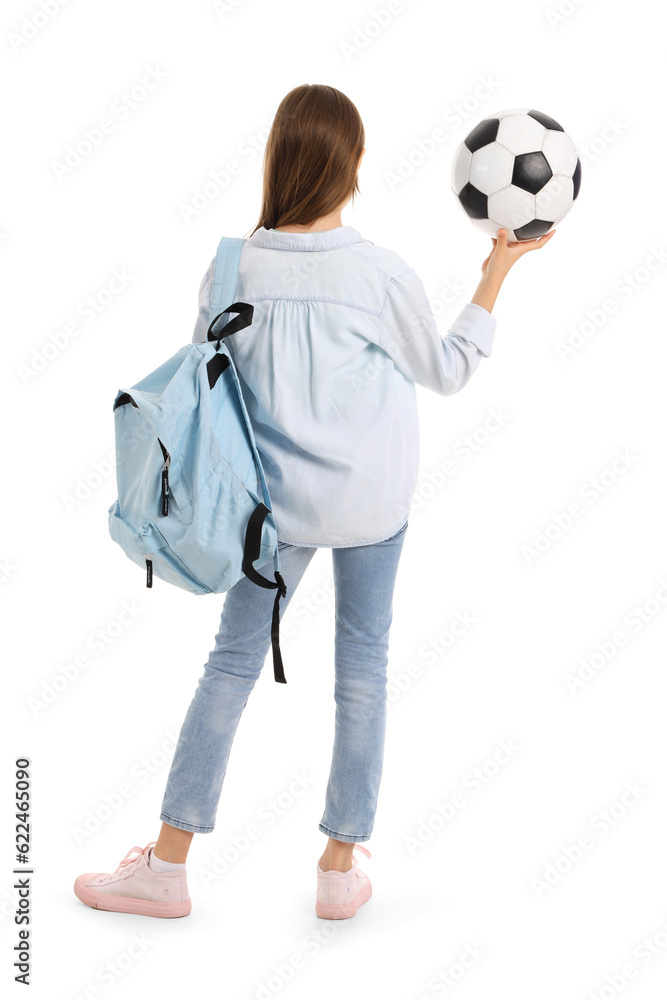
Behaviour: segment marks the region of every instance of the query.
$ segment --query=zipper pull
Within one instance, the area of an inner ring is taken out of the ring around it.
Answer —
[[[167,454],[162,471],[162,515],[167,516],[168,514],[169,497],[170,493],[168,476],[168,472],[170,463],[170,456]]]
[[[146,584],[147,588],[152,588],[152,579],[153,575],[152,560],[146,557],[147,580]]]

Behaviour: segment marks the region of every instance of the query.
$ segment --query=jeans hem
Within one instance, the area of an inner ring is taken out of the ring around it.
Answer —
[[[334,839],[350,843],[358,843],[370,840],[372,834],[365,835],[353,836],[336,833],[320,823],[318,828],[321,832]]]
[[[214,826],[201,826],[193,824],[189,824],[175,819],[162,811],[159,818],[167,824],[186,831],[196,833],[209,833],[214,830]]]

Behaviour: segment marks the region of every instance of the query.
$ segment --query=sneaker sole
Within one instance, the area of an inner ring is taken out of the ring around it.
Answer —
[[[362,888],[350,903],[344,904],[330,904],[321,902],[316,900],[315,910],[318,917],[329,919],[344,919],[354,916],[362,904],[366,902],[372,895],[372,888],[369,881],[366,886]]]
[[[100,893],[86,887],[80,876],[74,883],[74,892],[78,899],[92,908],[116,912],[121,912],[165,918],[172,918],[188,915],[191,911],[192,905],[191,900],[163,903],[129,897],[115,896]]]

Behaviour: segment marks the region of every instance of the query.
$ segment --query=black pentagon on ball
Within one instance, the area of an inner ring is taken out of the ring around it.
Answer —
[[[545,114],[535,110],[529,110],[528,115],[532,117],[545,127],[552,130],[564,131],[561,125],[553,119]]]
[[[543,235],[551,229],[554,223],[542,220],[536,219],[521,227],[513,229],[518,240],[524,240],[533,239]]]
[[[470,218],[477,219],[484,219],[488,218],[488,199],[486,195],[481,192],[475,187],[471,183],[467,183],[458,195],[460,201],[464,209]]]
[[[494,141],[497,136],[500,120],[493,118],[484,120],[475,127],[464,140],[465,145],[469,150],[472,153]]]
[[[579,192],[581,181],[581,164],[579,159],[577,159],[577,163],[572,177],[573,187],[573,200],[577,198]]]
[[[552,177],[552,170],[544,154],[540,151],[523,154],[515,156],[512,180],[513,185],[536,195]]]

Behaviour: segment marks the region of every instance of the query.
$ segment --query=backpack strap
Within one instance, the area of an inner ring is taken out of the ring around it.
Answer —
[[[246,532],[244,557],[242,566],[244,574],[253,582],[261,587],[268,589],[277,589],[273,607],[271,634],[271,642],[273,655],[274,675],[274,681],[281,683],[286,683],[279,641],[279,629],[280,619],[279,602],[281,597],[286,597],[287,590],[284,580],[279,571],[279,555],[277,549],[274,557],[275,577],[275,582],[269,580],[264,577],[254,568],[253,563],[259,558],[260,552],[262,529],[263,524],[270,510],[265,504],[259,503],[249,519]]]
[[[279,641],[279,602],[281,597],[286,597],[286,585],[280,573],[280,557],[277,547],[274,557],[274,581],[268,580],[257,571],[253,564],[259,558],[263,523],[270,512],[268,488],[261,462],[255,461],[264,502],[259,503],[250,518],[246,530],[242,568],[245,576],[260,587],[277,590],[273,608],[271,631],[271,638],[275,682],[286,683]],[[241,252],[247,240],[243,238],[222,237],[219,243],[216,254],[210,300],[208,341],[225,336],[225,326],[217,336],[212,331],[213,320],[224,312],[235,312],[240,314],[228,323],[230,334],[248,326],[252,322],[253,306],[234,300]],[[232,371],[254,455],[257,456],[255,439],[235,367],[231,365]]]
[[[213,281],[211,286],[210,293],[209,324],[218,314],[235,301],[235,290],[237,281],[240,258],[242,250],[247,241],[245,238],[222,237],[217,248],[214,269]]]
[[[255,465],[259,478],[264,502],[259,502],[249,519],[246,530],[242,568],[245,575],[256,584],[264,588],[277,590],[273,610],[271,636],[275,682],[286,683],[279,642],[279,602],[281,597],[286,597],[286,585],[280,572],[281,564],[279,550],[277,546],[274,556],[274,581],[268,580],[259,573],[253,565],[260,555],[262,528],[267,515],[271,512],[269,492],[261,462],[258,455],[256,441],[235,366],[229,365],[233,379],[237,386],[238,396],[255,459]]]

